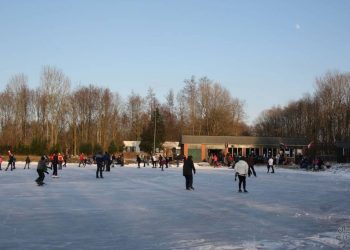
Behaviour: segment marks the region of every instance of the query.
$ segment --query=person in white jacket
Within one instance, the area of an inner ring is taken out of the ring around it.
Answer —
[[[242,192],[241,186],[243,182],[243,188],[244,192],[248,192],[246,189],[246,176],[248,175],[249,167],[248,163],[244,160],[246,159],[242,157],[235,165],[236,176],[237,175],[238,175],[239,181],[239,192]]]
[[[270,156],[268,160],[267,168],[267,172],[268,174],[271,167],[272,171],[271,173],[274,173],[274,169],[273,165],[274,161],[272,156]]]

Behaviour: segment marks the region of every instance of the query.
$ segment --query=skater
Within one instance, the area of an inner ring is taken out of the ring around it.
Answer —
[[[267,169],[267,173],[269,173],[270,167],[272,169],[271,173],[274,173],[274,169],[273,164],[274,161],[272,156],[270,156],[268,160]]]
[[[213,164],[214,168],[218,167],[218,158],[216,154],[214,154],[213,159]]]
[[[104,163],[104,157],[101,152],[100,152],[96,154],[95,157],[96,162],[97,166],[96,174],[96,178],[103,178],[102,171]]]
[[[169,157],[167,156],[165,156],[165,164],[166,168],[168,168],[169,162]]]
[[[180,157],[180,156],[178,153],[176,156],[176,163],[177,167],[179,167]]]
[[[59,162],[58,161],[58,153],[56,150],[53,155],[52,164],[53,173],[52,176],[53,178],[57,178],[58,177],[57,170],[57,166]]]
[[[62,154],[60,153],[58,153],[58,169],[62,170],[63,158]]]
[[[2,170],[1,166],[3,161],[3,159],[1,155],[0,156],[0,172]]]
[[[239,191],[237,192],[242,192],[242,191],[241,187],[243,183],[243,189],[245,193],[249,192],[246,190],[246,177],[248,174],[249,168],[248,164],[245,160],[243,156],[236,164],[235,167],[235,172],[236,170],[235,177],[235,181],[237,176],[238,176],[239,180]]]
[[[42,156],[38,163],[37,170],[37,174],[38,172],[39,177],[35,180],[38,185],[41,186],[46,183],[42,182],[44,181],[45,175],[44,173],[47,173],[48,175],[46,160],[44,156]]]
[[[111,163],[110,154],[106,151],[104,155],[104,163],[103,172],[104,170],[108,172],[110,171],[110,167]]]
[[[25,164],[24,169],[26,169],[27,165],[29,170],[30,168],[30,163],[31,161],[28,155],[27,156],[25,160]]]
[[[156,156],[154,155],[153,154],[151,158],[152,162],[152,168],[156,168]]]
[[[250,155],[249,159],[248,157],[248,162],[247,162],[249,166],[249,172],[248,174],[250,178],[251,174],[252,174],[256,177],[257,177],[254,167],[255,162],[254,157],[254,155]]]
[[[64,162],[63,166],[66,167],[67,162],[67,158],[68,158],[67,154],[64,154],[63,158],[63,162]]]
[[[13,165],[14,157],[10,150],[8,151],[9,157],[8,164],[5,170],[6,172],[10,166],[12,168],[10,169],[12,172],[13,168]]]
[[[78,167],[80,167],[81,163],[82,164],[84,168],[86,164],[84,153],[81,153],[79,157],[79,163]]]
[[[16,159],[15,155],[11,155],[13,156],[13,160],[12,165],[13,165],[13,169],[16,169],[15,165],[16,161]]]
[[[161,168],[161,171],[164,171],[164,163],[163,156],[161,155],[159,155],[159,168]]]
[[[185,177],[186,181],[186,190],[194,190],[193,183],[193,179],[192,170],[194,175],[196,172],[192,158],[191,154],[185,161],[184,159],[183,170],[183,176]]]
[[[141,159],[139,155],[137,155],[137,159],[135,160],[137,160],[138,168],[140,168]]]

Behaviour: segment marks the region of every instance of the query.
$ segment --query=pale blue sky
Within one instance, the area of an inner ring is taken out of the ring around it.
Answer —
[[[30,86],[34,88],[39,84],[41,68],[45,65],[53,65],[63,70],[70,78],[74,86],[92,84],[108,87],[126,97],[133,91],[145,96],[149,86],[153,87],[161,101],[170,87],[176,91],[183,87],[183,80],[194,75],[198,77],[204,76],[217,81],[228,88],[232,95],[246,101],[247,122],[251,123],[261,111],[275,105],[285,105],[288,101],[299,99],[305,92],[313,93],[315,78],[324,75],[329,69],[348,73],[350,66],[350,0],[278,0],[274,1],[254,0],[229,1],[213,0],[134,1],[80,0],[0,0],[0,91],[4,88],[11,76],[16,73],[25,73],[29,78]]]

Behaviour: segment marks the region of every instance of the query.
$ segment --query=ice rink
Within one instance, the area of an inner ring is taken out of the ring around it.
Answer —
[[[32,163],[31,170],[23,170],[24,163],[18,163],[14,171],[4,171],[4,161],[0,175],[0,249],[185,249],[333,249],[350,248],[350,241],[345,240],[346,232],[339,230],[346,227],[350,231],[350,175],[337,172],[306,172],[299,170],[277,169],[275,174],[267,174],[264,166],[256,167],[258,176],[249,178],[247,184],[248,193],[238,193],[238,181],[234,182],[234,170],[225,168],[215,169],[207,167],[199,167],[194,178],[195,191],[185,191],[185,180],[182,174],[182,168],[172,167],[163,171],[149,167],[137,169],[135,165],[111,168],[111,172],[104,172],[104,179],[95,179],[95,165],[79,168],[74,163],[59,171],[60,178],[51,179],[51,175],[46,175],[44,187],[37,186],[34,181],[37,177],[36,164]]]

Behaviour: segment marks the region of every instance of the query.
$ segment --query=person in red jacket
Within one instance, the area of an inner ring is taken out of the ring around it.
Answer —
[[[79,166],[78,166],[79,168],[82,163],[83,167],[85,167],[85,158],[84,153],[81,153],[79,157]]]

